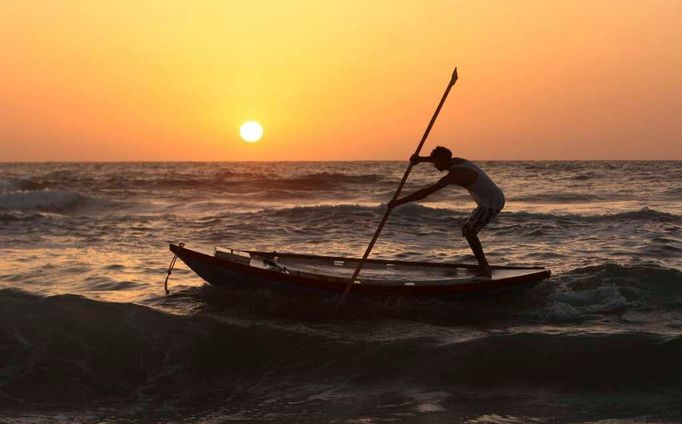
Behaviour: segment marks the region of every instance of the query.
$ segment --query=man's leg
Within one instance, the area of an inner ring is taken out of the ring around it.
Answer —
[[[491,269],[488,263],[486,258],[480,241],[475,232],[471,230],[465,231],[465,236],[478,262],[480,269],[480,274],[484,276],[491,277],[492,275]]]

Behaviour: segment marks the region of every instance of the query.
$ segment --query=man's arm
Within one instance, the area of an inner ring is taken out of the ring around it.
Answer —
[[[429,156],[422,157],[417,154],[413,154],[410,158],[410,162],[414,165],[425,162],[433,162],[433,159]]]
[[[402,204],[422,199],[443,188],[451,183],[452,177],[450,173],[449,173],[435,184],[429,187],[415,191],[415,192],[400,199],[393,200],[389,202],[387,206],[390,208],[393,208]]]

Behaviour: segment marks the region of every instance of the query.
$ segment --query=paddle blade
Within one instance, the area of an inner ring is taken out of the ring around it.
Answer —
[[[451,86],[455,84],[458,78],[457,66],[455,68],[452,75],[450,83]]]

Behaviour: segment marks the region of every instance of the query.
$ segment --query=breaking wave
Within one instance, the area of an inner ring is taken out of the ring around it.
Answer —
[[[569,220],[587,222],[616,221],[641,221],[664,222],[682,222],[682,216],[670,213],[659,211],[645,207],[639,210],[619,213],[594,215],[560,214],[525,212],[501,212],[501,217],[507,216],[513,219],[522,221],[539,220]]]
[[[615,221],[641,221],[664,222],[682,222],[681,216],[644,207],[640,210],[610,214],[594,215],[561,214],[528,212],[507,212],[503,210],[500,215],[500,219],[509,219],[513,221],[547,221],[568,220],[586,222]],[[305,206],[263,210],[257,213],[262,215],[296,219],[303,217],[342,217],[363,216],[381,214],[385,211],[385,205],[372,206],[345,204],[335,205]],[[396,208],[392,213],[393,217],[434,219],[454,217],[464,217],[469,215],[470,211],[455,210],[443,208],[435,208],[413,203]]]
[[[114,204],[115,202],[97,198],[77,192],[57,190],[44,189],[42,190],[22,190],[0,193],[0,210],[4,210],[48,212],[66,213]]]
[[[561,386],[568,389],[604,389],[617,386],[623,389],[640,390],[679,387],[682,375],[678,362],[682,351],[682,338],[661,336],[642,332],[613,334],[593,333],[494,332],[448,342],[416,332],[413,337],[377,340],[356,339],[341,326],[334,338],[283,324],[271,326],[263,322],[223,320],[205,316],[174,316],[132,304],[103,303],[75,296],[39,297],[5,289],[0,294],[0,352],[0,404],[71,404],[123,400],[142,400],[158,402],[200,402],[204,405],[224,402],[247,389],[251,398],[271,399],[275,392],[319,390],[320,381],[331,387],[341,386],[350,391],[361,390],[365,381],[384,387],[407,387],[424,384],[440,390],[492,386],[514,390],[533,390]]]
[[[682,270],[660,266],[654,263],[627,266],[614,263],[581,268],[553,276],[552,284],[557,285],[558,289],[548,298],[549,304],[539,312],[542,318],[552,321],[581,321],[594,318],[598,315],[618,313],[629,310],[646,311],[677,311],[682,309]],[[537,314],[534,310],[530,315]]]

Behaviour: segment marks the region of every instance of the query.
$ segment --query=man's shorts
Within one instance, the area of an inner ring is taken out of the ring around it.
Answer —
[[[486,225],[494,218],[498,215],[501,209],[494,209],[479,206],[473,210],[471,215],[462,227],[462,235],[465,236],[468,230],[476,234]]]

